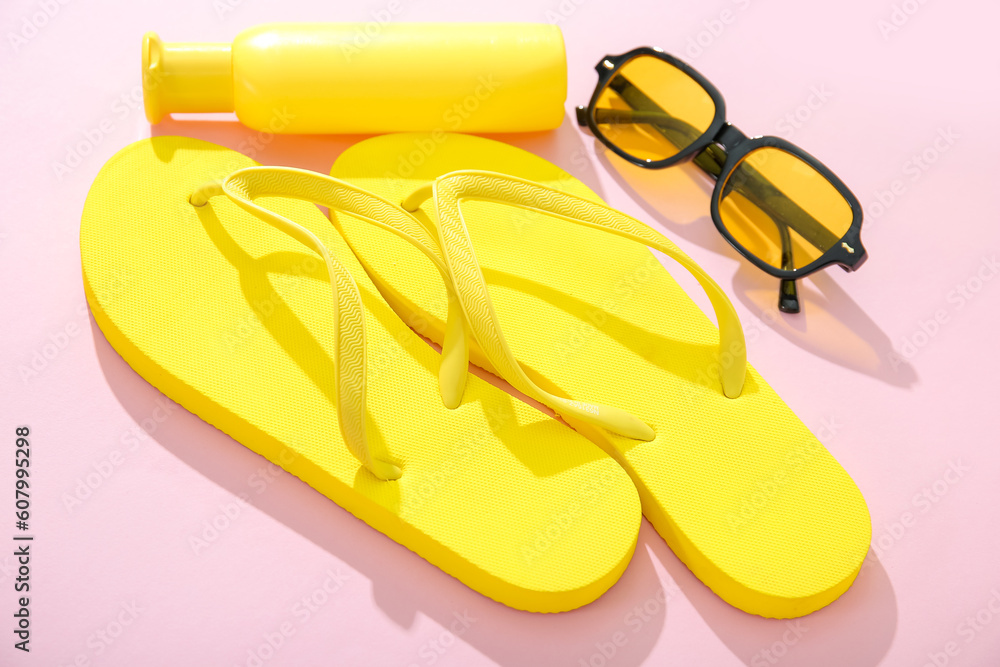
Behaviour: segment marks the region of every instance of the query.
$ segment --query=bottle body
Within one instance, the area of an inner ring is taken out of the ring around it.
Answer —
[[[181,72],[169,64],[191,59],[192,45],[183,45],[173,54],[169,45],[160,45],[158,81],[159,100],[153,100],[157,111],[216,111],[229,104],[243,123],[258,130],[280,133],[375,133],[405,131],[516,132],[550,130],[562,122],[566,92],[566,59],[561,33],[557,27],[543,24],[499,24],[393,23],[382,25],[375,36],[364,33],[362,24],[336,23],[267,24],[239,33],[230,48],[231,89],[223,90],[221,74],[227,64],[217,45],[200,45],[214,50],[210,64],[200,64],[201,79],[192,68]],[[198,109],[199,94],[207,103]]]

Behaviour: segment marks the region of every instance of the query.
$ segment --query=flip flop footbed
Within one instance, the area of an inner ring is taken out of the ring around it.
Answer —
[[[80,233],[85,289],[94,317],[109,342],[138,373],[174,400],[256,452],[287,469],[368,524],[484,594],[515,608],[558,612],[591,602],[616,581],[632,556],[640,519],[639,502],[631,481],[612,458],[573,431],[479,379],[470,376],[463,404],[453,411],[443,407],[437,385],[438,354],[407,327],[385,303],[337,231],[314,204],[269,196],[258,202],[312,231],[353,275],[363,302],[368,376],[366,424],[369,438],[383,442],[403,474],[397,481],[381,481],[366,470],[345,446],[338,424],[335,391],[334,306],[327,268],[319,255],[220,196],[197,208],[188,199],[199,186],[255,163],[246,156],[206,142],[178,137],[160,137],[131,144],[111,159],[97,177],[86,202]]]
[[[719,331],[645,246],[558,218],[490,201],[468,199],[460,205],[506,339],[531,378],[544,389],[560,396],[610,405],[631,412],[654,428],[658,437],[649,442],[634,441],[567,418],[578,429],[616,458],[636,482],[646,515],[677,554],[699,578],[730,603],[749,612],[772,617],[797,617],[830,603],[850,586],[861,566],[870,542],[870,519],[863,497],[847,473],[751,366],[740,398],[725,398],[719,385]],[[601,200],[580,181],[543,159],[500,142],[464,135],[403,134],[378,137],[357,144],[338,157],[331,174],[397,203],[443,174],[458,170],[487,170],[511,175],[596,201]],[[332,215],[382,292],[405,321],[440,343],[448,310],[445,292],[430,269],[419,270],[420,256],[390,234],[363,226],[346,216]],[[435,217],[433,197],[415,214],[433,229]],[[491,369],[479,348],[472,346],[472,361]]]

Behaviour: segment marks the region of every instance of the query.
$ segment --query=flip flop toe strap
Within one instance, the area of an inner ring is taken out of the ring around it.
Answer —
[[[720,329],[719,371],[722,392],[728,397],[735,398],[741,394],[746,372],[746,349],[743,331],[732,303],[714,280],[668,239],[635,219],[601,204],[535,183],[503,174],[480,171],[455,171],[440,177],[431,185],[419,189],[404,200],[402,208],[413,211],[433,193],[436,209],[440,248],[465,315],[467,325],[494,366],[516,388],[558,411],[626,436],[648,441],[655,436],[651,428],[635,416],[616,408],[555,396],[539,388],[529,379],[511,350],[501,329],[464,220],[460,204],[465,199],[487,200],[544,213],[620,236],[659,250],[691,272],[706,292],[714,308]]]
[[[398,479],[402,471],[394,464],[384,442],[368,439],[365,419],[367,382],[366,369],[366,342],[363,307],[358,287],[349,271],[333,256],[317,236],[304,227],[255,203],[255,199],[267,196],[281,196],[308,201],[349,213],[394,233],[421,249],[445,276],[446,268],[436,253],[436,243],[417,220],[386,200],[337,179],[310,171],[281,167],[251,167],[234,172],[220,182],[207,183],[193,193],[190,200],[194,206],[203,206],[212,196],[224,195],[242,209],[292,237],[321,256],[326,264],[331,281],[335,314],[336,383],[337,409],[340,430],[348,449],[374,475],[383,480]],[[444,347],[440,375],[442,397],[449,407],[456,407],[461,399],[466,379],[468,358],[467,337],[457,300],[449,286],[449,316],[448,338]]]

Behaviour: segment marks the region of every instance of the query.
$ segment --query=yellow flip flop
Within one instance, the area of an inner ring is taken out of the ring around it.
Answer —
[[[711,278],[661,234],[608,207],[580,181],[545,160],[497,141],[462,135],[401,134],[368,139],[342,153],[331,174],[411,210],[436,237],[467,326],[476,339],[469,348],[472,361],[508,379],[514,387],[548,405],[618,460],[636,484],[645,514],[683,562],[725,601],[748,612],[770,617],[798,617],[829,604],[847,590],[859,572],[871,540],[870,518],[862,495],[842,467],[746,361],[743,335],[731,304]],[[402,318],[433,340],[443,341],[448,321],[448,295],[436,274],[421,265],[419,253],[391,235],[333,211],[331,217],[388,301]],[[715,327],[644,245],[665,253],[693,273],[709,295],[722,329]]]
[[[111,344],[138,373],[181,405],[300,478],[362,520],[488,597],[518,609],[548,612],[568,610],[595,600],[619,578],[634,551],[641,515],[633,483],[612,458],[572,430],[475,377],[441,371],[441,394],[436,380],[441,357],[406,326],[385,303],[337,231],[312,202],[351,213],[354,221],[382,226],[421,255],[433,274],[443,267],[420,223],[394,205],[325,175],[285,168],[262,168],[246,156],[200,140],[160,136],[129,145],[108,161],[92,185],[81,220],[81,250],[85,289],[93,316]]]

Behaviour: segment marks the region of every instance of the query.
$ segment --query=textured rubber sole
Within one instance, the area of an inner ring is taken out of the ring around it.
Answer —
[[[770,617],[798,617],[831,603],[853,583],[867,552],[872,531],[865,501],[851,478],[751,366],[742,396],[734,400],[723,397],[718,378],[718,330],[644,246],[560,219],[492,202],[469,200],[462,203],[463,215],[507,339],[535,382],[553,394],[607,404],[629,411],[654,427],[658,437],[649,443],[629,440],[577,421],[567,420],[620,462],[638,487],[645,515],[689,568],[724,600],[748,612]],[[371,138],[344,151],[330,173],[397,203],[444,172],[469,169],[506,173],[600,202],[599,198],[577,179],[539,157],[500,142],[464,135],[401,134]],[[336,214],[332,216],[393,308],[429,338],[441,342],[446,314],[446,296],[430,269],[420,269],[418,254],[387,233]],[[433,226],[434,200],[426,201],[417,215]],[[493,371],[479,350],[472,348],[472,361]]]
[[[595,600],[619,578],[633,553],[641,519],[640,501],[629,478],[609,455],[570,429],[477,378],[470,376],[463,404],[454,411],[443,407],[437,385],[438,355],[389,309],[338,233],[316,206],[288,199],[264,198],[261,203],[313,231],[355,278],[365,309],[368,374],[368,433],[383,440],[403,471],[401,479],[387,483],[373,476],[347,451],[338,428],[334,397],[333,300],[325,263],[316,254],[219,196],[196,208],[187,199],[198,186],[255,163],[245,156],[206,142],[181,137],[160,137],[131,144],[108,161],[93,184],[83,211],[81,249],[86,295],[95,319],[111,344],[134,369],[165,394],[248,447],[296,475],[365,522],[483,594],[517,609],[551,612],[571,609]]]

